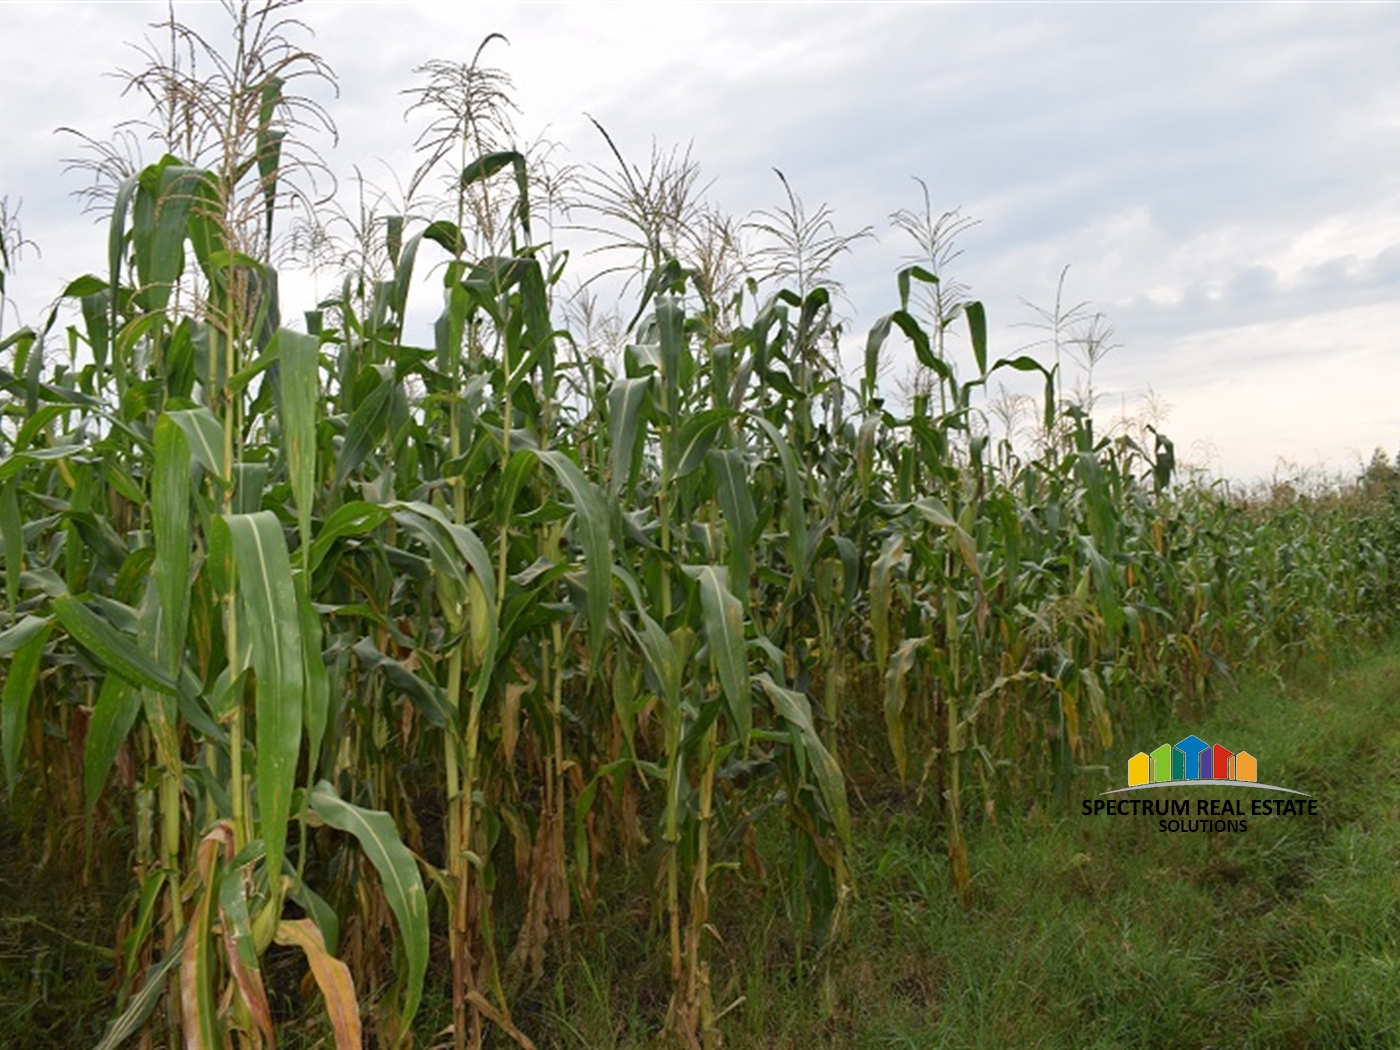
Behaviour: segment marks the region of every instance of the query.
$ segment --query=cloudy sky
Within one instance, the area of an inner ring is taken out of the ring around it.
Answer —
[[[388,184],[412,171],[415,125],[402,115],[415,68],[431,58],[468,61],[488,32],[506,35],[486,56],[513,76],[522,138],[548,134],[568,163],[603,162],[605,149],[584,113],[602,122],[629,159],[644,162],[652,144],[692,146],[716,204],[739,216],[781,203],[777,166],[811,207],[826,202],[842,230],[874,229],[837,267],[853,332],[895,306],[893,274],[912,245],[888,222],[892,211],[921,205],[916,175],[931,187],[935,211],[956,208],[979,224],[963,233],[950,273],[987,305],[995,355],[1011,354],[1038,337],[1030,302],[1048,308],[1066,265],[1065,304],[1087,301],[1113,325],[1117,345],[1094,373],[1102,413],[1137,412],[1151,393],[1184,458],[1241,481],[1305,470],[1353,473],[1376,446],[1400,450],[1400,5],[897,4],[827,5],[596,4],[488,6],[309,2],[295,12],[316,34],[304,40],[338,74],[340,96],[326,102],[341,131],[330,163]],[[54,130],[69,124],[100,138],[141,109],[108,74],[141,63],[136,50],[165,5],[4,3],[5,63],[0,68],[0,190],[43,255],[28,251],[12,276],[4,329],[35,320],[66,279],[97,267],[103,234],[70,196],[85,180],[63,170],[74,144]],[[216,5],[180,5],[177,12],[215,37],[226,21]]]

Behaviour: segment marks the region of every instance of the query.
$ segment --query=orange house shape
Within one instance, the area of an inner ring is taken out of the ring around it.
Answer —
[[[1257,760],[1247,752],[1241,752],[1234,756],[1234,779],[1238,781],[1257,782]]]

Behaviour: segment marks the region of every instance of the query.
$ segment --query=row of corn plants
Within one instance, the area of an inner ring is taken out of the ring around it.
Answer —
[[[282,189],[286,71],[247,64],[226,97],[247,112],[213,157],[166,157],[123,178],[111,200],[105,264],[64,290],[74,323],[16,330],[0,346],[0,525],[4,578],[0,751],[14,811],[35,813],[70,871],[91,863],[64,829],[126,828],[135,882],[119,942],[122,985],[103,1047],[168,1031],[189,1046],[276,1045],[267,960],[275,944],[304,954],[338,1046],[409,1044],[430,972],[450,990],[454,1045],[533,1044],[511,1004],[609,900],[605,872],[644,863],[656,872],[652,928],[671,988],[665,1028],[687,1046],[716,1045],[724,1011],[710,980],[721,885],[742,867],[765,820],[790,828],[786,907],[800,943],[831,945],[855,901],[849,754],[888,756],[885,777],[908,780],[942,831],[952,893],[969,894],[966,822],[1064,791],[1140,720],[1205,703],[1213,679],[1231,666],[1314,659],[1388,628],[1396,605],[1400,510],[1385,493],[1251,501],[1176,480],[1173,445],[1158,432],[1102,437],[1052,361],[991,354],[979,303],[929,318],[916,293],[940,278],[920,265],[899,271],[890,311],[870,328],[854,382],[834,364],[841,334],[821,271],[784,270],[792,287],[716,280],[707,241],[647,232],[625,336],[612,359],[590,354],[562,321],[567,253],[537,236],[532,161],[465,115],[435,139],[433,163],[452,166],[451,194],[435,214],[378,221],[338,291],[287,324],[269,252]],[[983,426],[988,383],[1016,371],[1044,386],[1035,437],[996,444]],[[890,407],[879,376],[897,341],[911,348],[926,379],[905,410]],[[408,318],[427,273],[442,295],[431,339],[418,342]],[[954,337],[971,350],[972,374],[961,377],[943,348]]]

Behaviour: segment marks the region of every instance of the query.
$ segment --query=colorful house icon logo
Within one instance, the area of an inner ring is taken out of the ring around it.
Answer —
[[[1172,786],[1222,787],[1243,787],[1308,797],[1307,792],[1272,784],[1258,783],[1258,760],[1247,751],[1234,751],[1219,743],[1212,744],[1194,735],[1189,735],[1175,744],[1165,743],[1150,751],[1139,752],[1128,760],[1128,786],[1108,790],[1098,793],[1105,796]]]
[[[1246,751],[1235,753],[1220,744],[1210,745],[1193,734],[1174,744],[1162,744],[1150,753],[1140,752],[1128,761],[1128,778],[1130,787],[1181,781],[1207,781],[1231,783],[1258,783],[1257,759]]]

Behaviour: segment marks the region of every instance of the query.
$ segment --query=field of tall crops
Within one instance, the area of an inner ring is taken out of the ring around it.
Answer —
[[[993,353],[983,309],[946,279],[948,216],[901,213],[925,260],[892,271],[883,315],[853,344],[828,275],[848,240],[794,196],[747,226],[694,204],[692,171],[675,156],[576,174],[573,184],[509,140],[507,82],[484,64],[428,66],[417,101],[433,119],[411,209],[363,217],[336,294],[316,303],[278,297],[277,250],[318,211],[298,132],[326,115],[292,90],[322,70],[274,9],[236,8],[237,43],[148,76],[164,158],[137,171],[97,162],[106,223],[46,323],[0,334],[0,531],[3,535],[0,734],[10,820],[32,830],[31,856],[79,891],[95,870],[130,872],[103,1045],[274,1046],[286,1021],[278,960],[304,956],[328,1041],[339,1047],[425,1045],[424,994],[450,1004],[451,1045],[550,1045],[515,1008],[605,917],[629,915],[645,930],[659,991],[655,1028],[682,1045],[716,1046],[734,1003],[712,977],[728,899],[742,885],[775,895],[800,966],[819,967],[863,900],[851,873],[866,793],[897,792],[921,813],[947,860],[947,893],[969,895],[968,826],[1117,784],[1113,742],[1169,712],[1203,712],[1222,674],[1319,662],[1392,628],[1400,589],[1400,488],[1382,463],[1355,487],[1243,497],[1177,476],[1173,442],[1151,426],[1100,433],[1069,349],[1093,362],[1094,330],[1054,312],[1043,355]],[[612,244],[622,299],[610,326],[576,292],[599,257],[569,252],[570,235]],[[1015,430],[999,424],[992,390],[1009,374],[1035,378],[1034,416]],[[917,379],[900,393],[885,373],[909,347]],[[945,346],[971,349],[961,372]]]

